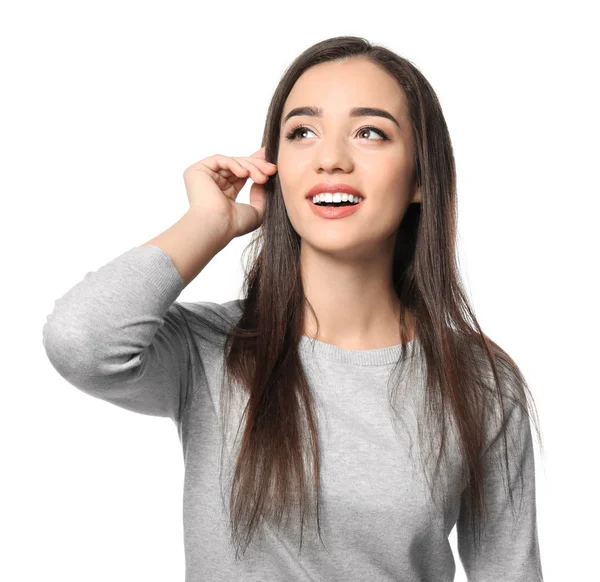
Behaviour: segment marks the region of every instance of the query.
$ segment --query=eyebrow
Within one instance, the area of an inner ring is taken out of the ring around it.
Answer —
[[[400,127],[400,125],[396,119],[387,111],[383,109],[372,107],[355,107],[351,109],[350,108],[349,117],[374,116],[379,116],[390,120]],[[283,125],[289,119],[294,116],[303,116],[303,115],[322,118],[323,110],[321,107],[313,106],[303,106],[292,109],[283,120]]]

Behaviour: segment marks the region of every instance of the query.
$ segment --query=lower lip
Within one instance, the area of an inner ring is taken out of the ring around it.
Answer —
[[[364,201],[354,205],[337,207],[331,206],[320,206],[313,203],[311,199],[307,199],[313,212],[318,216],[329,219],[342,218],[349,216],[357,212],[364,202]]]

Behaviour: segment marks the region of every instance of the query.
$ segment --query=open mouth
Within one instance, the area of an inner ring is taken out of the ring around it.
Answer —
[[[352,195],[343,194],[340,200],[340,195],[336,194],[332,199],[331,195],[319,195],[309,198],[314,205],[324,207],[332,207],[355,206],[361,203],[364,199],[363,197]]]

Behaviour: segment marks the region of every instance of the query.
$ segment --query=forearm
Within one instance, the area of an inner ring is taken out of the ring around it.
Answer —
[[[154,245],[160,247],[168,254],[180,275],[185,287],[196,277],[213,258],[219,252],[232,240],[227,220],[223,217],[217,216],[207,216],[205,212],[198,209],[190,208],[180,220],[163,232],[140,246]]]

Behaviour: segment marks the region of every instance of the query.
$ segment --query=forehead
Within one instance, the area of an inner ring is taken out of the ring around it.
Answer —
[[[347,115],[350,109],[357,106],[384,108],[397,117],[407,117],[407,104],[404,92],[392,75],[380,67],[364,59],[353,58],[346,61],[321,63],[310,68],[299,77],[286,99],[282,114],[282,120],[290,110],[297,107],[315,105],[322,107],[324,116]]]

